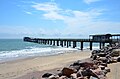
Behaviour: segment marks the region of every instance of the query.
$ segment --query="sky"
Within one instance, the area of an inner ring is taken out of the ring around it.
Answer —
[[[120,0],[0,0],[0,38],[22,38],[26,36],[33,37],[40,37],[59,38],[85,38],[92,34],[109,34],[107,33],[116,34],[116,33],[119,34],[120,32]]]

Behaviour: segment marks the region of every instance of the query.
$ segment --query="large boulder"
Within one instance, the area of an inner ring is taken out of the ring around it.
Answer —
[[[114,49],[111,54],[112,57],[116,57],[120,56],[120,49]]]
[[[59,76],[57,75],[53,75],[49,76],[49,79],[59,79]]]
[[[120,62],[120,55],[117,59],[117,62]]]
[[[75,71],[75,70],[70,68],[64,67],[62,70],[62,75],[69,77],[72,75],[70,74],[72,74],[77,71]]]

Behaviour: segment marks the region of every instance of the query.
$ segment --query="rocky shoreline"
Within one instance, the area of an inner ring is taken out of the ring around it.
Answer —
[[[93,50],[91,53],[91,57],[87,59],[83,60],[78,60],[71,64],[67,67],[65,67],[61,69],[56,71],[58,73],[44,73],[42,76],[43,79],[108,79],[106,75],[108,73],[111,71],[108,67],[108,64],[113,63],[115,63],[120,62],[120,43],[116,43],[114,44],[108,45],[105,47],[99,50]]]

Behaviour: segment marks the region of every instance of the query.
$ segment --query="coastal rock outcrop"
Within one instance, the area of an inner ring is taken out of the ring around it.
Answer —
[[[46,73],[41,77],[48,79],[107,79],[107,78],[106,74],[110,72],[111,71],[107,66],[108,64],[113,63],[120,62],[120,43],[116,43],[114,44],[108,45],[105,47],[99,50],[93,50],[91,53],[90,59],[89,57],[87,60],[78,60],[74,62],[67,67],[64,67],[58,74],[54,75],[50,73]],[[115,58],[116,57],[118,58]]]

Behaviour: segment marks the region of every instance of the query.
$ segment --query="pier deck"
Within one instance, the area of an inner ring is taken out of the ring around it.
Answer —
[[[77,46],[77,42],[80,42],[80,49],[83,50],[83,43],[88,42],[89,42],[90,50],[92,50],[93,44],[94,43],[99,43],[100,47],[99,45],[100,49],[105,46],[105,43],[111,43],[109,44],[113,43],[118,42],[120,41],[120,34],[116,34],[112,35],[111,34],[107,34],[105,35],[91,35],[90,34],[89,39],[63,39],[57,38],[59,39],[55,38],[56,39],[48,38],[38,38],[24,37],[24,41],[37,43],[41,44],[45,44],[46,46],[46,44],[56,46],[60,46],[64,47],[62,46],[70,47],[72,44],[73,49],[74,48]]]

